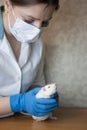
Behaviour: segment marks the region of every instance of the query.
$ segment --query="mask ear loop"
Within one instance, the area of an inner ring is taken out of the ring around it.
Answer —
[[[8,22],[9,28],[11,26],[12,27],[11,23],[10,22],[9,13],[7,17],[8,17]]]
[[[12,6],[11,5],[13,15],[16,21],[17,17]]]
[[[15,21],[17,18],[14,11],[12,6],[11,5],[12,13],[13,14]],[[9,27],[13,27],[12,26],[10,22],[10,18],[8,13],[8,21]]]

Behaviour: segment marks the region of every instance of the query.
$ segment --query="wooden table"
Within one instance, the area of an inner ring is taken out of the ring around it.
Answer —
[[[54,116],[55,114],[58,118],[58,120],[50,120],[50,119],[45,121],[39,122],[38,122],[34,120],[33,120],[31,116],[27,116],[19,114],[17,114],[14,116],[6,118],[0,119],[0,130],[87,130],[87,108],[59,108],[56,112],[55,110]]]

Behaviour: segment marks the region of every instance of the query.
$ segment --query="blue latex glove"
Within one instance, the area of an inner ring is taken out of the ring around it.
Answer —
[[[52,97],[50,98],[56,99],[56,100],[58,104],[59,107],[59,96],[57,92],[49,97]]]
[[[42,116],[46,115],[50,113],[54,110],[58,108],[58,103],[54,97],[53,96],[49,98],[43,98],[37,99],[35,96],[41,88],[36,88],[28,92],[22,94],[18,94],[16,95],[10,96],[10,102],[11,110],[14,112],[26,112],[32,114],[30,115],[38,116]]]

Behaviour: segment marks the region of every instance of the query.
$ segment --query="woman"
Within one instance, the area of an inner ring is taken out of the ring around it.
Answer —
[[[52,17],[53,13],[56,9],[58,9],[59,4],[59,0],[8,0],[4,0],[4,6],[0,7],[0,117],[8,116],[13,114],[16,112],[25,112],[31,114],[35,116],[43,116],[49,113],[58,108],[57,95],[56,96],[54,95],[49,98],[51,99],[36,99],[35,97],[36,93],[40,90],[40,87],[45,85],[45,83],[43,73],[43,55],[44,57],[43,45],[40,39],[40,36],[43,28],[48,26],[49,22]],[[34,89],[33,89],[34,87],[38,87]]]

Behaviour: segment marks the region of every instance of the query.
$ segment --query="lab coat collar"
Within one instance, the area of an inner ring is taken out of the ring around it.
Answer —
[[[0,39],[3,39],[4,34],[4,30],[3,21],[2,14],[2,10],[4,7],[5,6],[1,6],[0,9]]]
[[[5,35],[4,28],[2,15],[2,11],[4,8],[4,6],[1,6],[0,9],[0,42],[1,40],[0,45],[0,50],[2,50],[8,55],[11,57],[14,57],[15,60],[15,58],[11,48]]]

